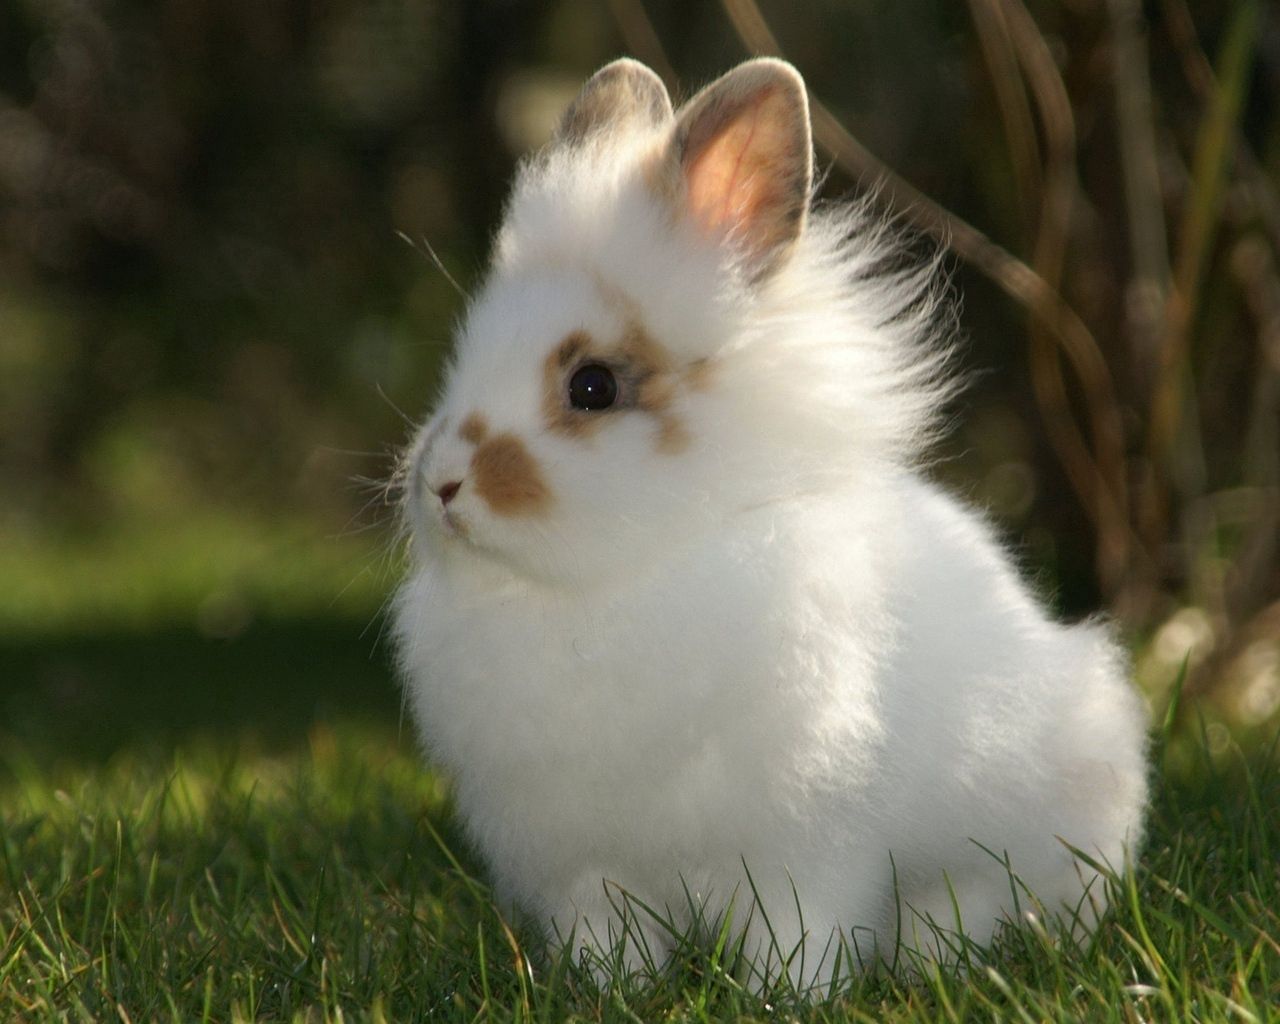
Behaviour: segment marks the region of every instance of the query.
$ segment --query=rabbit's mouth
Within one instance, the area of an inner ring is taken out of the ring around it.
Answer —
[[[462,540],[469,539],[469,528],[465,519],[455,510],[446,507],[441,510],[440,520],[443,525],[443,530],[446,536],[455,537]]]

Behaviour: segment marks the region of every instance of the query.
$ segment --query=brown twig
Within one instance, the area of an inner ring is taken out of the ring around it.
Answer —
[[[1060,288],[1072,215],[1079,189],[1076,167],[1077,141],[1074,116],[1067,90],[1045,39],[1021,0],[1001,0],[1020,64],[1030,86],[1045,137],[1045,185],[1040,224],[1032,264],[1056,292]],[[1064,349],[1079,378],[1089,419],[1096,461],[1095,518],[1098,534],[1097,569],[1104,592],[1115,599],[1126,579],[1132,556],[1123,428],[1113,381],[1100,349],[1090,333],[1087,346],[1077,351]],[[1045,415],[1074,424],[1051,325],[1031,318],[1031,364],[1033,384]],[[1073,439],[1059,426],[1057,444],[1084,443],[1077,430]],[[1115,508],[1102,499],[1108,493],[1115,496]]]
[[[1081,381],[1083,393],[1090,406],[1095,444],[1106,454],[1106,471],[1098,464],[1076,425],[1065,390],[1051,372],[1041,374],[1038,398],[1046,408],[1046,424],[1055,451],[1099,535],[1099,552],[1108,582],[1115,586],[1121,568],[1137,550],[1129,525],[1123,469],[1123,444],[1114,386],[1109,369],[1089,328],[1046,277],[912,186],[867,151],[817,97],[810,97],[815,138],[852,176],[881,182],[890,203],[910,224],[951,248],[1024,308],[1067,357]],[[754,0],[721,0],[727,14],[748,50],[780,56],[782,50]],[[1052,89],[1043,85],[1043,102],[1051,102]],[[1062,113],[1055,107],[1050,117],[1060,123]],[[1044,72],[1037,64],[1032,64],[1036,75]]]
[[[1165,317],[1171,286],[1169,246],[1158,160],[1146,33],[1140,0],[1109,0],[1111,78],[1114,85],[1116,117],[1116,143],[1122,169],[1131,271],[1125,290],[1125,319],[1129,348],[1144,394],[1152,388],[1158,372],[1159,351],[1167,330]],[[1136,484],[1135,517],[1138,530],[1153,551],[1163,545],[1166,531],[1158,475],[1149,462],[1145,462]]]
[[[1177,249],[1165,315],[1166,330],[1151,392],[1147,447],[1151,465],[1164,473],[1169,489],[1155,492],[1171,505],[1157,505],[1157,528],[1175,511],[1180,517],[1180,536],[1193,592],[1224,628],[1229,626],[1226,604],[1226,584],[1218,549],[1219,534],[1211,503],[1202,501],[1208,486],[1208,473],[1193,372],[1193,327],[1221,222],[1248,76],[1257,39],[1259,7],[1255,0],[1246,0],[1232,13],[1219,51],[1222,81],[1206,106],[1198,126],[1190,179],[1183,204]]]
[[[1109,0],[1112,68],[1117,115],[1116,138],[1124,181],[1124,196],[1133,273],[1127,288],[1126,313],[1141,369],[1150,377],[1164,330],[1163,314],[1171,279],[1167,228],[1164,215],[1151,96],[1148,52],[1139,0]]]
[[[1222,57],[1229,79],[1226,87],[1219,86],[1212,96],[1199,125],[1189,191],[1184,207],[1165,320],[1167,329],[1151,401],[1150,453],[1157,464],[1171,465],[1175,461],[1179,430],[1184,426],[1189,407],[1186,384],[1190,373],[1190,333],[1212,244],[1219,225],[1219,216],[1228,176],[1230,156],[1243,99],[1244,81],[1256,36],[1257,5],[1246,2],[1234,14],[1222,44]],[[1189,484],[1179,481],[1185,491]]]
[[[1249,514],[1237,518],[1243,532],[1225,572],[1216,566],[1205,590],[1229,642],[1239,647],[1250,626],[1244,624],[1274,588],[1275,557],[1280,545],[1280,302],[1280,278],[1274,258],[1280,253],[1280,196],[1251,150],[1234,118],[1225,116],[1226,104],[1243,102],[1243,68],[1226,60],[1231,51],[1224,46],[1222,71],[1228,76],[1226,87],[1238,95],[1225,95],[1216,71],[1200,44],[1192,17],[1184,0],[1163,0],[1164,24],[1179,57],[1184,77],[1205,108],[1196,157],[1205,149],[1208,119],[1217,116],[1224,162],[1230,162],[1234,187],[1242,185],[1271,245],[1258,235],[1241,239],[1233,248],[1231,267],[1258,331],[1257,365],[1244,439],[1244,477],[1253,484],[1241,490],[1251,496]],[[1186,501],[1190,483],[1198,482],[1184,468],[1175,476],[1184,506],[1186,545],[1191,551],[1212,547],[1223,512],[1219,500]],[[1180,287],[1198,286],[1200,254],[1190,250],[1198,241],[1204,245],[1205,227],[1194,218],[1198,177],[1207,176],[1200,161],[1191,180],[1178,267]],[[1173,417],[1176,378],[1154,393],[1153,452],[1172,430],[1168,423]],[[1190,360],[1189,330],[1194,294],[1176,307],[1181,319],[1171,332],[1169,360]],[[1204,457],[1198,424],[1193,424],[1194,453]],[[1195,402],[1183,399],[1184,410],[1195,416]],[[1255,13],[1251,10],[1239,10],[1235,19]],[[1280,603],[1270,609],[1273,621]]]
[[[1227,579],[1226,609],[1235,618],[1248,614],[1265,599],[1270,575],[1275,569],[1275,557],[1280,545],[1280,273],[1272,252],[1259,236],[1240,241],[1232,258],[1232,270],[1240,285],[1256,327],[1260,341],[1244,451],[1246,479],[1252,481],[1258,502]]]
[[[1042,184],[1041,161],[1035,126],[1017,56],[1000,0],[968,0],[968,5],[1002,122],[1027,237],[1034,237],[1039,217]]]
[[[1219,88],[1215,72],[1199,40],[1192,16],[1184,0],[1163,0],[1164,19],[1169,38],[1178,53],[1184,77],[1200,101],[1206,105],[1212,102]],[[1248,192],[1260,218],[1266,226],[1273,247],[1280,254],[1280,192],[1262,167],[1245,137],[1237,130],[1234,142],[1234,158],[1239,175],[1248,185]]]

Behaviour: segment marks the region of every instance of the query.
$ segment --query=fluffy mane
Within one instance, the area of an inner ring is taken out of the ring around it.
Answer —
[[[554,144],[522,165],[497,240],[493,274],[514,275],[560,266],[586,271],[631,299],[659,340],[687,360],[706,359],[737,403],[736,427],[749,435],[764,428],[760,441],[769,448],[784,440],[788,449],[814,455],[813,465],[846,477],[849,459],[918,463],[940,431],[940,411],[957,388],[949,369],[955,334],[954,304],[949,297],[940,252],[922,259],[910,253],[904,234],[874,208],[874,194],[852,203],[813,203],[798,238],[772,274],[755,282],[729,248],[710,242],[673,212],[670,199],[655,182],[654,169],[671,128],[637,132],[632,128],[600,133],[581,145]]]

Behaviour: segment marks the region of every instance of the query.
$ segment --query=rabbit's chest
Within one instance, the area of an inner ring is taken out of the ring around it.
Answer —
[[[831,748],[867,749],[869,707],[852,684],[866,660],[859,639],[831,619],[839,597],[827,581],[847,574],[811,573],[777,543],[759,547],[720,543],[701,546],[667,571],[623,592],[605,596],[548,595],[529,588],[467,592],[464,580],[424,583],[421,603],[401,605],[399,624],[409,658],[410,696],[428,751],[454,778],[463,815],[485,834],[511,835],[528,847],[577,835],[590,849],[642,850],[654,835],[681,836],[698,849],[745,847],[763,816],[784,819],[805,793],[831,789],[833,773],[847,779],[857,766]],[[839,619],[863,622],[869,617],[846,610]]]
[[[638,600],[625,607],[554,606],[533,601],[459,609],[437,619],[433,662],[429,669],[438,715],[454,719],[476,739],[488,733],[506,750],[553,745],[562,750],[600,748],[618,753],[616,743],[626,737],[632,744],[667,736],[712,687],[714,678],[733,669],[734,655],[708,649],[694,620],[679,626],[654,621],[659,609]]]
[[[597,779],[605,790],[623,776],[657,786],[673,773],[716,772],[721,759],[731,760],[738,746],[760,746],[761,715],[751,708],[767,708],[773,729],[784,728],[791,709],[777,707],[777,686],[793,667],[782,664],[801,642],[793,619],[768,588],[735,585],[731,575],[720,570],[712,587],[701,573],[672,574],[604,600],[520,592],[470,601],[465,593],[435,593],[429,613],[422,617],[421,662],[414,674],[416,710],[431,749],[457,772],[478,768],[555,786],[559,775],[578,777],[586,789]]]

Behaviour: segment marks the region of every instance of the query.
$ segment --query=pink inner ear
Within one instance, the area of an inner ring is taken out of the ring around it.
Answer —
[[[715,125],[710,140],[689,139],[689,151],[694,155],[685,170],[688,210],[697,222],[710,232],[740,234],[752,249],[763,248],[774,242],[779,220],[787,215],[791,182],[788,158],[795,146],[795,132],[788,119],[792,112],[778,90],[766,89],[739,106],[732,116]]]

